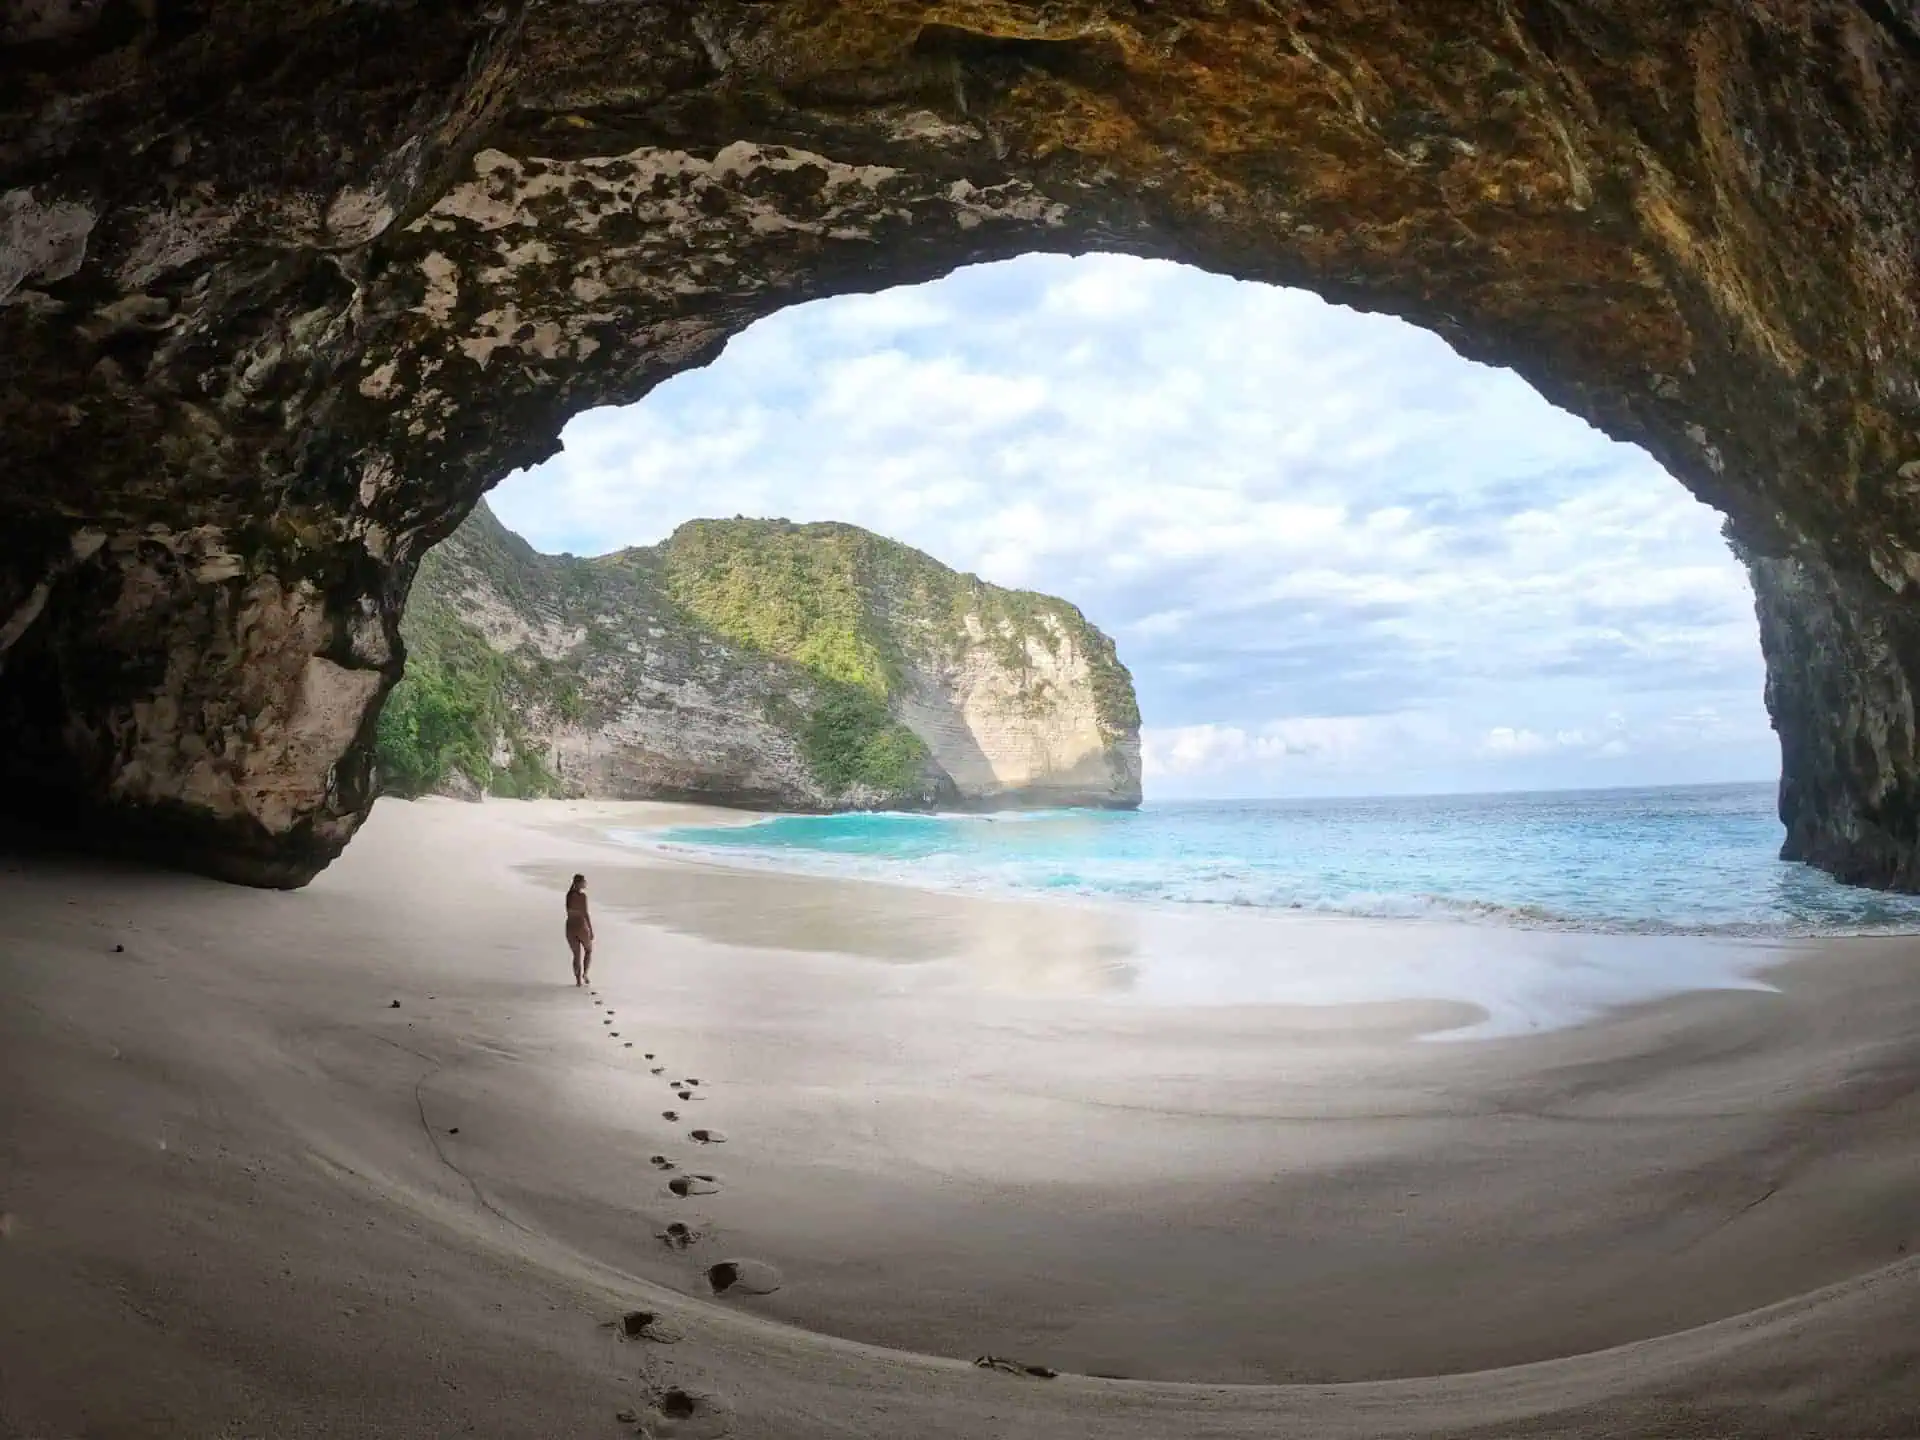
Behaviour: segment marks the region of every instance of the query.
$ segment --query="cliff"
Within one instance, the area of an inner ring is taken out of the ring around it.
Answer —
[[[382,783],[393,791],[689,799],[774,809],[1079,806],[1132,807],[1140,800],[1138,716],[1130,680],[1110,641],[1066,601],[990,585],[856,526],[754,520],[690,521],[662,544],[589,559],[538,554],[481,505],[456,533],[423,560],[403,625],[409,666],[379,722]]]

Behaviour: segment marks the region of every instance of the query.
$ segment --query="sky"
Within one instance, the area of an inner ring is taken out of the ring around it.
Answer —
[[[507,477],[490,497],[501,519],[544,551],[589,555],[661,539],[690,517],[740,515],[848,521],[904,541],[988,581],[1066,596],[1114,639],[1139,691],[1147,798],[1309,796],[1586,787],[1773,779],[1779,756],[1761,701],[1764,677],[1748,580],[1719,535],[1719,520],[1648,457],[1554,408],[1514,374],[1465,361],[1433,334],[1299,291],[1233,281],[1160,261],[1039,255],[960,271],[934,284],[796,305],[748,328],[707,368],[674,377],[636,405],[577,415],[550,461]]]

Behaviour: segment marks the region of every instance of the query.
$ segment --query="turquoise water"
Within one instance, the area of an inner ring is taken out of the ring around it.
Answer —
[[[1849,889],[1814,871],[1776,859],[1782,836],[1771,784],[1680,788],[1378,799],[1158,803],[1132,813],[1061,811],[986,816],[871,814],[779,817],[739,827],[677,827],[653,842],[777,868],[979,892],[1076,896],[1162,907],[1417,918],[1546,930],[1746,936],[1787,936],[1920,931],[1920,899]]]

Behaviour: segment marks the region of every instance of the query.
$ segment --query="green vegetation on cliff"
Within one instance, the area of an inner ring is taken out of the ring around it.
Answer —
[[[794,662],[828,681],[851,686],[884,700],[898,693],[908,645],[956,659],[971,644],[989,645],[1010,671],[1029,669],[1028,636],[1066,635],[1086,659],[1102,730],[1114,740],[1137,731],[1140,720],[1131,680],[1110,639],[1093,627],[1075,606],[1051,596],[999,587],[951,569],[914,548],[847,524],[738,519],[692,521],[678,528],[662,549],[669,592],[689,613],[737,642]]]
[[[555,781],[523,737],[510,696],[525,684],[524,663],[494,650],[481,632],[461,619],[453,605],[430,584],[417,588],[402,625],[409,652],[404,677],[389,696],[379,718],[376,754],[385,790],[413,797],[455,787],[461,780],[494,795],[533,798],[552,793]],[[508,762],[496,766],[494,756],[504,750]]]
[[[1001,589],[952,571],[918,551],[847,525],[735,519],[688,522],[663,543],[591,559],[539,555],[483,507],[422,562],[403,624],[409,665],[379,720],[378,757],[383,786],[394,793],[579,794],[583,775],[623,766],[615,793],[668,793],[808,808],[848,805],[918,807],[963,799],[952,776],[902,715],[953,702],[942,689],[965,663],[999,671],[1021,723],[1047,724],[1059,697],[1082,683],[1094,702],[1096,739],[1116,758],[1091,780],[1093,802],[1137,803],[1136,712],[1130,679],[1110,643],[1073,606],[1047,596]],[[1084,662],[1084,680],[1061,681],[1061,641]]]

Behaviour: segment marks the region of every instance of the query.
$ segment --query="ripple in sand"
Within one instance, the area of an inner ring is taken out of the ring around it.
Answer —
[[[757,1295],[769,1294],[781,1288],[784,1279],[778,1269],[766,1262],[747,1258],[740,1258],[721,1261],[709,1267],[705,1275],[715,1295],[733,1292]]]

